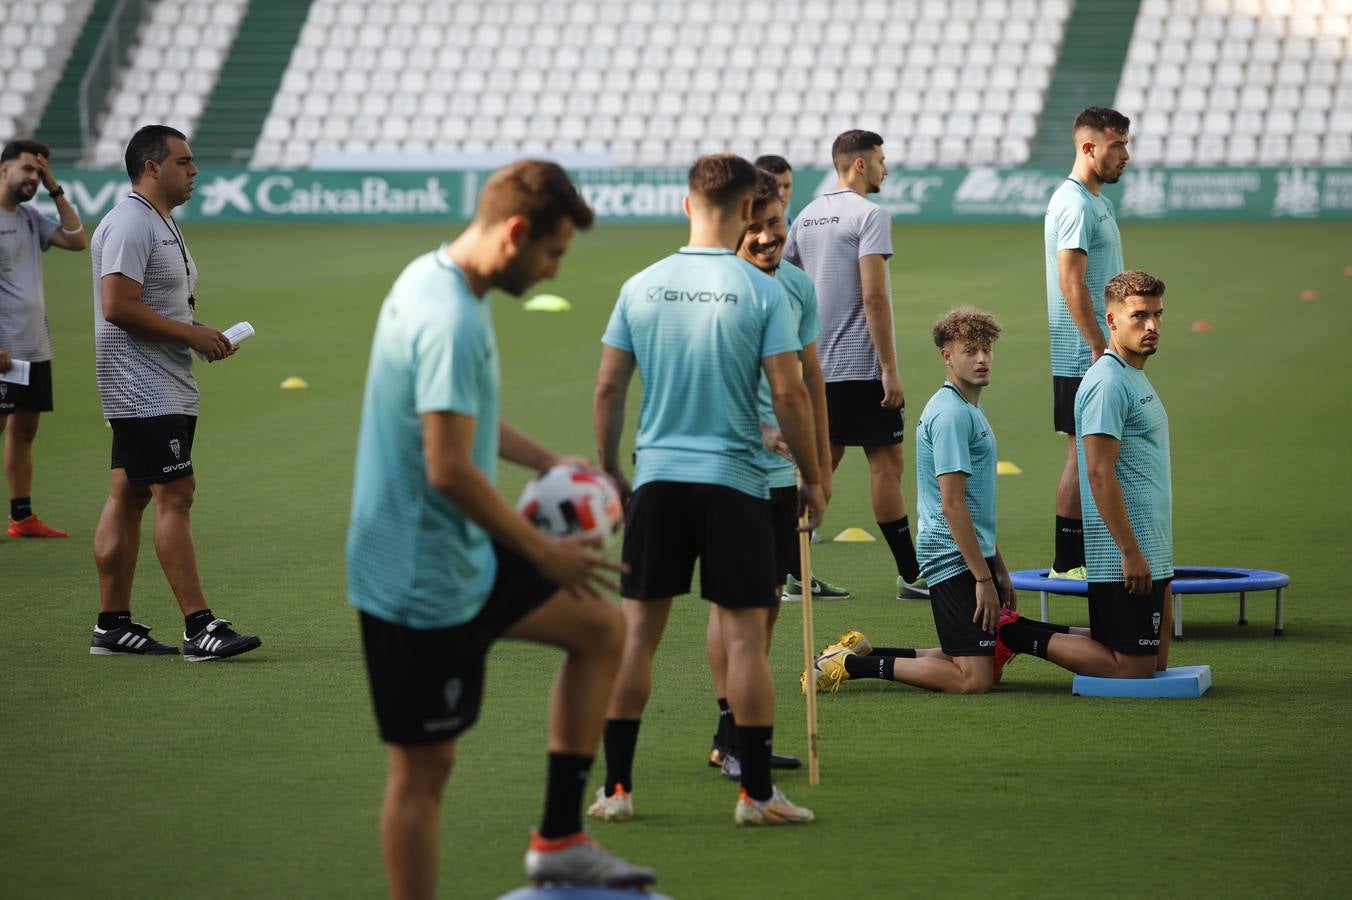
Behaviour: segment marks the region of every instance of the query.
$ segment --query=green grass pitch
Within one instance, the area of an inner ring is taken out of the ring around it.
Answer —
[[[1171,413],[1178,563],[1276,568],[1291,574],[1285,638],[1273,638],[1271,593],[1252,598],[1249,628],[1237,627],[1234,597],[1186,598],[1186,638],[1174,647],[1174,664],[1210,663],[1216,687],[1200,702],[1074,699],[1069,675],[1038,659],[1015,659],[992,695],[955,699],[870,680],[819,699],[822,785],[790,772],[779,783],[819,815],[813,827],[747,832],[732,825],[735,789],[703,763],[716,717],[702,649],[704,602],[679,600],[657,665],[655,693],[642,729],[636,776],[638,821],[593,829],[608,847],[659,869],[659,889],[679,898],[815,897],[854,892],[954,896],[1325,896],[1349,891],[1349,773],[1348,474],[1347,359],[1352,328],[1352,224],[1125,224],[1126,260],[1168,281],[1166,332],[1149,372]],[[204,404],[195,457],[199,486],[194,525],[204,583],[215,611],[264,636],[263,650],[217,666],[85,654],[98,599],[90,539],[106,490],[109,439],[93,385],[89,256],[47,254],[47,299],[56,344],[57,412],[44,418],[38,444],[35,508],[72,539],[0,543],[0,894],[9,897],[375,897],[385,890],[375,825],[386,765],[369,707],[353,611],[345,604],[342,550],[364,371],[376,308],[403,263],[447,237],[442,228],[392,225],[207,226],[184,229],[202,269],[200,316],[220,327],[248,318],[259,333],[233,360],[197,368]],[[898,349],[913,418],[943,377],[927,333],[934,318],[957,303],[993,310],[1006,327],[985,401],[1004,458],[1024,471],[1000,480],[1000,539],[1012,568],[1049,563],[1053,493],[1065,445],[1051,430],[1040,226],[898,226],[892,270]],[[443,813],[443,896],[488,898],[522,883],[521,857],[543,797],[545,697],[558,654],[505,643],[492,656],[484,719],[463,741]],[[568,315],[525,313],[512,298],[493,299],[502,350],[505,418],[561,449],[591,455],[591,396],[601,333],[620,281],[681,243],[680,228],[605,226],[579,237],[551,291],[573,300]],[[932,645],[935,634],[927,605],[890,600],[893,571],[883,544],[821,544],[813,553],[817,573],[854,590],[856,600],[816,608],[818,645],[855,626],[882,644]],[[786,606],[773,650],[780,751],[805,752],[799,610]],[[133,613],[171,642],[182,624],[155,559],[147,526]],[[825,532],[857,524],[873,531],[861,455],[843,463]],[[1085,623],[1082,600],[1054,600],[1054,619]],[[506,470],[501,488],[514,498],[527,473]],[[309,390],[277,389],[292,374],[307,379]]]

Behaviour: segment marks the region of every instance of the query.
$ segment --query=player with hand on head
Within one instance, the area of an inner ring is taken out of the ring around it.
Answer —
[[[1113,277],[1105,287],[1109,347],[1086,373],[1075,400],[1075,420],[1089,596],[1090,635],[1066,634],[1063,627],[1012,617],[999,628],[1002,642],[1013,652],[1037,655],[1077,674],[1116,678],[1148,678],[1167,668],[1172,611],[1171,581],[1173,574],[1171,465],[1168,418],[1163,404],[1144,372],[1146,361],[1158,351],[1163,312],[1164,283],[1149,273],[1130,269]]]
[[[803,381],[811,399],[823,493],[830,500],[830,462],[824,387],[816,354],[816,339],[820,329],[815,292],[811,280],[798,267],[780,261],[786,235],[784,209],[774,175],[758,168],[756,190],[751,211],[751,219],[738,247],[738,256],[777,280],[784,288],[803,348],[800,354]],[[785,600],[802,598],[798,532],[797,468],[775,417],[770,385],[763,373],[759,384],[758,407],[764,447],[760,460],[768,475],[774,519],[774,552],[776,564],[776,595]],[[726,696],[727,659],[717,607],[710,607],[705,640],[720,712],[708,764],[719,767],[728,778],[740,778],[740,760],[736,743],[736,722]],[[813,599],[848,599],[850,593],[813,576]],[[797,769],[801,764],[796,757],[771,754],[771,768]],[[768,611],[767,646],[778,612],[777,606]]]
[[[757,182],[756,169],[743,158],[725,154],[701,157],[690,170],[685,209],[691,220],[689,244],[625,282],[605,333],[595,401],[595,429],[602,468],[621,481],[620,447],[626,395],[636,370],[644,389],[636,440],[634,490],[627,507],[621,588],[627,628],[623,659],[608,710],[605,740],[607,774],[589,813],[611,821],[633,817],[633,767],[639,724],[652,690],[652,660],[662,636],[674,596],[689,593],[695,561],[701,562],[701,596],[714,604],[728,666],[725,679],[740,752],[742,792],[733,814],[737,824],[777,824],[812,821],[811,811],[792,804],[772,782],[770,765],[775,693],[767,655],[772,610],[777,606],[773,515],[768,484],[759,456],[761,444],[757,398],[762,371],[768,379],[779,426],[803,477],[799,501],[814,527],[826,510],[811,398],[802,378],[797,321],[781,283],[734,253],[746,236]]]
[[[892,553],[897,570],[897,598],[930,596],[915,554],[901,482],[904,471],[903,447],[905,419],[904,395],[897,368],[888,260],[893,254],[890,214],[866,197],[879,191],[887,173],[882,137],[873,132],[854,130],[839,134],[832,146],[832,161],[838,177],[838,187],[816,198],[801,211],[789,234],[783,257],[805,269],[816,286],[822,325],[818,349],[826,385],[833,466],[838,466],[848,446],[862,446],[869,465],[871,503],[876,521]]]
[[[99,576],[100,611],[91,642],[91,654],[172,654],[178,651],[149,637],[147,627],[130,620],[131,591],[139,552],[142,514],[152,498],[155,502],[154,541],[158,559],[184,617],[183,655],[186,661],[220,660],[261,647],[260,637],[235,632],[227,620],[216,618],[206,602],[199,574],[190,517],[196,486],[192,457],[199,407],[199,389],[192,370],[192,350],[214,361],[234,355],[237,348],[221,331],[195,321],[198,268],[171,213],[190,199],[198,167],[182,132],[161,124],[139,129],[129,142],[124,156],[133,191],[102,219],[91,241],[94,290],[96,378],[104,414],[113,433],[109,493],[95,532],[94,554]]]
[[[1127,148],[1130,120],[1113,109],[1090,107],[1078,114],[1073,127],[1076,155],[1071,175],[1052,195],[1045,217],[1044,246],[1053,389],[1053,417],[1055,430],[1067,435],[1067,455],[1056,493],[1055,553],[1049,577],[1083,579],[1085,558],[1074,414],[1076,392],[1085,373],[1107,348],[1107,332],[1103,292],[1107,281],[1124,269],[1122,243],[1112,202],[1101,194],[1102,185],[1117,183],[1130,157]]]
[[[520,161],[494,173],[483,186],[473,221],[455,241],[412,261],[396,279],[379,312],[367,375],[347,544],[348,598],[358,610],[367,670],[380,735],[389,748],[389,771],[381,817],[381,840],[391,893],[395,898],[431,898],[437,894],[439,811],[460,736],[474,724],[481,708],[486,652],[501,637],[558,647],[566,652],[550,701],[545,811],[525,858],[526,874],[536,881],[597,885],[642,884],[655,880],[652,871],[614,857],[589,838],[581,823],[581,806],[621,649],[625,626],[618,610],[600,593],[618,567],[578,537],[555,539],[534,528],[494,487],[499,458],[542,472],[566,460],[500,419],[500,370],[489,296],[494,288],[518,298],[540,280],[554,277],[577,229],[589,228],[594,215],[562,169],[552,162]]]
[[[52,344],[45,306],[40,254],[51,247],[81,252],[87,245],[83,224],[50,169],[48,146],[31,140],[14,140],[5,145],[0,154],[0,374],[10,372],[16,359],[30,363],[27,384],[0,380],[0,433],[5,436],[4,459],[10,497],[9,538],[65,538],[68,533],[48,526],[37,517],[32,508],[33,450],[41,413],[53,411]],[[44,216],[29,204],[41,185],[56,205],[59,221]]]

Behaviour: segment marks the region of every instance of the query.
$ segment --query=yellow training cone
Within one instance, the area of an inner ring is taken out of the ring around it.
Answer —
[[[571,310],[571,305],[569,301],[560,296],[552,294],[542,294],[531,298],[524,303],[523,308],[528,311],[555,312],[562,312]]]
[[[291,376],[282,381],[280,385],[281,389],[303,389],[308,388],[308,383],[302,378],[295,376]]]
[[[858,527],[849,527],[838,534],[833,540],[837,542],[875,542],[876,540],[872,535],[863,529]]]
[[[997,475],[1015,475],[1022,474],[1023,470],[1013,462],[1002,460],[997,463]]]

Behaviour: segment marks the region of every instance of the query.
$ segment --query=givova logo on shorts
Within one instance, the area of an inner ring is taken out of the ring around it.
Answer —
[[[181,442],[176,438],[171,438],[168,443],[168,447],[174,456],[175,460],[180,460],[174,464],[162,467],[162,473],[166,474],[186,469],[192,465],[191,460],[185,460],[181,460],[181,451],[182,447]]]

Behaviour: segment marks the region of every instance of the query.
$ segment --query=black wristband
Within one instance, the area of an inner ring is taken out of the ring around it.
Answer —
[[[49,196],[54,199],[61,197],[65,194],[65,188],[58,184],[57,189],[48,191]]]

